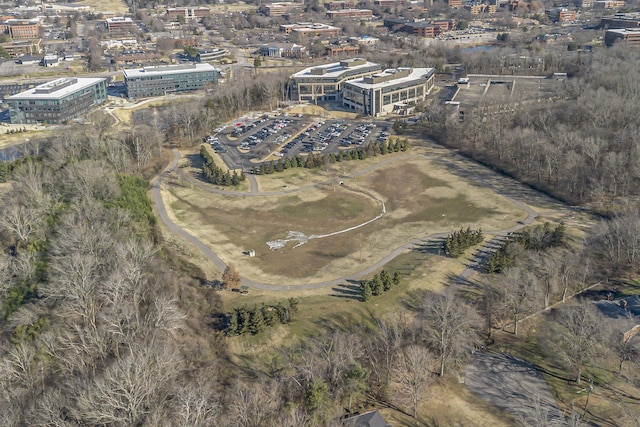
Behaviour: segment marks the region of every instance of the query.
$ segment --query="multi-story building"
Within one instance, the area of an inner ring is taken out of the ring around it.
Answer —
[[[551,9],[545,12],[549,19],[554,22],[561,23],[575,22],[577,19],[577,14],[575,10],[570,10],[566,8],[557,8]]]
[[[615,0],[597,0],[595,1],[594,2],[594,8],[597,9],[617,9],[621,8],[625,6],[625,1]]]
[[[129,98],[135,98],[155,96],[161,96],[172,93],[198,90],[208,84],[212,84],[216,83],[220,76],[220,71],[211,65],[206,63],[194,63],[188,64],[146,67],[135,69],[127,69],[123,70],[124,78]]]
[[[259,55],[267,57],[301,57],[306,55],[307,53],[306,47],[304,46],[293,43],[273,43],[271,44],[264,44],[259,47]]]
[[[329,10],[325,13],[328,19],[344,18],[364,20],[368,20],[372,19],[373,15],[372,10],[366,9],[341,9],[337,10]]]
[[[115,17],[111,18],[107,18],[105,21],[105,25],[110,36],[124,35],[134,33],[137,31],[137,28],[134,21],[128,17]]]
[[[462,5],[462,0],[447,0],[449,7],[456,8],[460,8]]]
[[[301,13],[303,10],[303,3],[297,2],[275,2],[273,3],[264,4],[261,9],[266,15],[271,17],[275,17],[297,13]]]
[[[372,75],[383,68],[378,64],[369,62],[363,58],[354,58],[348,60],[307,68],[296,73],[291,76],[290,95],[291,99],[297,101],[340,101],[342,98],[342,87],[345,82],[356,79]]]
[[[352,1],[342,0],[337,0],[339,1],[335,1],[325,2],[324,5],[325,9],[328,10],[332,10],[351,9],[356,7],[356,2]]]
[[[469,10],[472,15],[476,15],[485,13],[490,14],[495,14],[497,10],[497,5],[493,4],[479,3],[469,3],[463,7],[468,10]]]
[[[86,113],[94,107],[103,103],[107,100],[106,78],[60,78],[12,96],[6,99],[9,106],[10,120],[12,124],[60,124]]]
[[[294,24],[288,24],[280,25],[280,31],[282,31],[286,34],[290,34],[299,41],[314,37],[328,37],[326,38],[336,37],[341,34],[341,29],[337,27],[320,23],[298,23]]]
[[[396,4],[397,0],[374,0],[373,4],[375,5],[373,6],[384,7],[394,7]]]
[[[41,25],[38,19],[31,20],[21,19],[8,19],[0,23],[0,32],[9,36],[13,40],[35,39],[40,37]]]
[[[24,55],[30,55],[41,52],[41,39],[26,41],[15,41],[8,43],[4,43],[0,45],[4,48],[11,58],[15,58]]]
[[[384,70],[380,73],[345,82],[343,86],[343,93],[342,100],[344,106],[363,114],[379,117],[394,112],[403,112],[410,111],[412,106],[419,102],[423,101],[433,88],[435,69],[431,68],[400,68]]]
[[[612,17],[603,17],[599,25],[602,28],[611,29],[632,28],[636,28],[640,27],[640,13],[617,13]]]
[[[186,21],[193,20],[199,21],[204,18],[209,17],[211,13],[210,9],[205,7],[182,7],[178,8],[168,8],[166,12],[166,16],[169,21],[177,21],[181,15]]]
[[[328,56],[332,57],[341,56],[350,56],[357,55],[360,49],[359,46],[350,44],[345,42],[341,43],[335,44],[329,44],[326,51]]]
[[[615,29],[607,30],[605,33],[604,41],[607,46],[611,46],[617,42],[623,42],[630,46],[640,46],[640,29],[622,28],[624,29]]]

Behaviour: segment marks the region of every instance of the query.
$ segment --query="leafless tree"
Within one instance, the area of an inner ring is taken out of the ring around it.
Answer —
[[[435,362],[435,357],[429,352],[427,348],[421,345],[412,344],[405,347],[400,354],[393,372],[393,377],[398,389],[398,398],[409,402],[412,416],[417,419],[419,406],[425,395],[426,391],[433,382],[433,375],[431,370],[437,362]]]
[[[602,342],[605,322],[601,315],[597,312],[592,303],[586,301],[574,306],[564,307],[558,311],[557,326],[554,330],[552,338],[560,352],[575,374],[575,380],[577,384],[581,383],[583,367],[592,360],[599,350],[599,346]]]
[[[424,299],[421,315],[422,319],[421,325],[426,343],[433,349],[439,360],[439,375],[443,376],[448,365],[453,362],[461,362],[465,354],[469,354],[478,338],[479,327],[482,323],[480,318],[475,309],[456,296],[452,289],[448,289],[441,295],[428,294]]]
[[[520,316],[532,307],[536,307],[537,289],[536,279],[534,275],[518,267],[509,267],[497,279],[496,288],[500,295],[505,312],[509,314],[513,320],[514,334],[517,335]]]

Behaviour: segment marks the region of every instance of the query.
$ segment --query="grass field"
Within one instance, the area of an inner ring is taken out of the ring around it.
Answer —
[[[179,223],[215,250],[226,263],[233,262],[246,277],[259,277],[262,282],[277,284],[307,283],[331,279],[359,271],[408,241],[436,232],[444,232],[465,226],[487,229],[504,228],[504,224],[521,220],[525,216],[514,205],[484,189],[463,181],[426,158],[405,159],[399,153],[395,161],[392,156],[380,156],[364,162],[345,163],[349,169],[348,174],[356,174],[364,168],[380,164],[369,173],[344,181],[344,185],[305,187],[304,191],[266,197],[227,197],[187,187],[169,187],[174,201],[171,206]],[[325,180],[332,172],[296,169],[274,175],[277,184],[272,188],[264,182],[272,177],[259,177],[261,191],[298,187]],[[378,220],[359,229],[330,237],[312,240],[294,249],[296,242],[290,242],[280,250],[270,251],[265,242],[286,237],[288,230],[299,231],[306,235],[330,233],[360,224],[378,215],[382,208],[380,201],[385,203],[387,214]],[[241,253],[248,249],[255,249],[256,258],[248,258]]]

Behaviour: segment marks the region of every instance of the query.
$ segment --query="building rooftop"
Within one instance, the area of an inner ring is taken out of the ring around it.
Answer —
[[[364,89],[376,89],[410,82],[422,78],[427,78],[435,73],[435,68],[398,68],[396,69],[387,69],[380,73],[375,74],[369,78],[361,78],[349,81],[348,84]]]
[[[154,66],[132,69],[124,69],[123,72],[125,78],[131,78],[136,77],[172,74],[190,73],[195,71],[199,72],[214,71],[219,71],[219,69],[207,63],[192,64],[171,65],[161,66]]]
[[[284,24],[279,27],[284,28],[290,28],[297,31],[304,30],[308,30],[331,29],[340,29],[337,27],[322,23],[308,23],[304,22],[302,23],[288,24]]]
[[[111,18],[107,18],[105,21],[108,23],[122,23],[126,22],[129,23],[133,23],[133,20],[129,17],[115,17]]]
[[[625,28],[621,29],[608,29],[607,32],[622,34],[622,35],[627,34],[640,35],[640,28]]]
[[[28,90],[9,97],[8,100],[24,100],[47,99],[60,99],[68,95],[85,88],[93,85],[100,81],[104,81],[107,79],[101,78],[60,78],[49,82],[45,83]]]
[[[361,58],[354,58],[338,62],[310,67],[300,71],[292,75],[292,78],[309,77],[315,77],[320,76],[329,78],[332,77],[338,77],[346,71],[348,70],[363,69],[370,67],[380,67],[379,64],[373,63]]]

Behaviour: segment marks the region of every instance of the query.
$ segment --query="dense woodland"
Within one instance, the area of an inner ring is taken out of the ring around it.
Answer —
[[[474,348],[491,342],[497,330],[504,329],[518,336],[521,318],[559,302],[597,282],[622,284],[638,275],[640,250],[640,215],[633,203],[639,189],[640,157],[638,149],[637,99],[639,54],[617,49],[596,52],[577,78],[567,81],[558,100],[506,108],[497,114],[488,107],[462,123],[450,121],[444,111],[431,106],[425,132],[483,162],[567,201],[593,204],[609,215],[597,218],[583,238],[575,238],[557,224],[525,229],[501,251],[507,261],[475,283],[436,294],[414,291],[402,296],[394,316],[354,319],[348,314],[318,320],[318,330],[298,341],[260,356],[266,362],[240,366],[228,349],[230,340],[251,340],[288,327],[303,313],[276,307],[243,308],[224,314],[217,291],[201,286],[204,276],[178,245],[161,238],[147,193],[150,179],[169,162],[168,144],[194,145],[217,124],[249,108],[274,106],[286,90],[283,79],[259,76],[217,89],[204,100],[137,112],[131,129],[115,130],[105,115],[92,116],[93,133],[77,126],[59,130],[58,135],[31,146],[30,157],[1,168],[3,180],[0,216],[0,426],[300,426],[339,425],[340,416],[387,404],[415,418],[431,387],[444,383],[464,366]],[[621,381],[640,388],[638,338],[623,344],[620,338],[630,324],[610,323],[587,302],[552,310],[545,331],[546,358],[561,366],[568,380],[578,383],[594,364],[613,363]],[[367,308],[386,296],[385,283],[396,292],[406,280],[393,270],[364,282],[362,304]],[[615,418],[624,425],[638,419],[633,409],[622,405]],[[215,327],[220,318],[227,319],[227,332]]]

